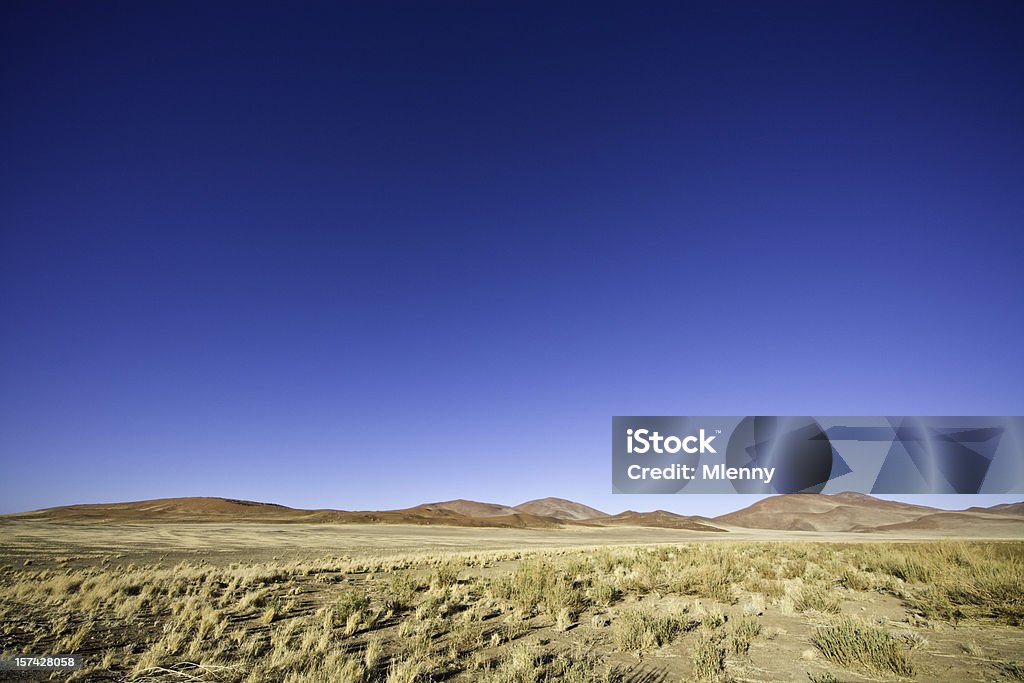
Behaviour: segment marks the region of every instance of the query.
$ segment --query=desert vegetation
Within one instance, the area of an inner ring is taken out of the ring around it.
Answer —
[[[524,552],[458,552],[215,565],[204,561],[133,564],[111,557],[83,566],[68,558],[4,566],[0,572],[0,643],[5,653],[81,653],[87,668],[51,677],[70,680],[397,683],[450,680],[520,683],[543,681],[778,680],[1015,679],[1024,642],[1024,543],[943,541],[915,543],[705,542],[656,546],[565,548]],[[935,670],[936,654],[954,654],[953,669]]]

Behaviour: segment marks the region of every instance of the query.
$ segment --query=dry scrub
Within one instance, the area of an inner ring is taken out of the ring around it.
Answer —
[[[1019,626],[1024,618],[1024,554],[1019,543],[828,544],[719,542],[647,547],[607,547],[520,552],[418,554],[381,559],[327,558],[317,561],[216,566],[203,562],[141,566],[106,563],[84,568],[35,564],[4,567],[0,576],[0,643],[4,652],[75,652],[84,654],[88,668],[72,677],[82,680],[159,681],[410,683],[443,679],[503,683],[542,681],[588,682],[625,680],[631,664],[659,651],[676,658],[690,679],[725,680],[773,635],[763,628],[761,613],[770,609],[807,625],[803,641],[833,667],[904,677],[916,675],[915,652],[926,641],[914,632],[840,614],[847,603],[861,595],[892,596],[922,628],[992,623]],[[1005,662],[1000,675],[1011,677],[1021,670],[1018,662]],[[831,671],[809,673],[811,680],[830,680]]]
[[[827,659],[843,666],[863,665],[881,672],[890,672],[903,676],[913,676],[914,670],[909,653],[913,643],[898,637],[881,627],[859,620],[848,617],[843,617],[832,623],[816,630],[811,640]]]

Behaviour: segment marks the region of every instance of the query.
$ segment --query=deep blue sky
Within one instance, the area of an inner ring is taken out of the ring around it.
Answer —
[[[735,498],[611,496],[609,420],[613,414],[1024,414],[1022,227],[1024,223],[1024,3],[1008,2],[592,4],[518,3],[39,3],[4,2],[0,18],[0,287],[0,512],[71,503],[188,495],[224,495],[308,507],[385,508],[455,497],[509,502],[556,494],[611,509],[657,507],[710,514],[750,501]]]

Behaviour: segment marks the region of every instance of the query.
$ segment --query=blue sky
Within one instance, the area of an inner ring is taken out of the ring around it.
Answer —
[[[188,495],[218,495],[313,507],[375,510],[455,497],[510,502],[555,494],[610,509],[659,507],[708,515],[750,502],[738,497],[613,497],[609,487],[611,415],[883,414],[1022,414],[1024,405],[1021,351],[1024,225],[1024,55],[1018,47],[1024,9],[1019,3],[811,3],[573,4],[268,3],[252,8],[223,3],[12,4],[0,9],[0,156],[0,321],[0,513],[60,504]],[[1010,498],[934,500],[952,508]]]

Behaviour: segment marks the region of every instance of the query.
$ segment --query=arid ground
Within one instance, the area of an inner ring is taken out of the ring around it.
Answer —
[[[14,516],[0,519],[0,645],[5,653],[82,653],[87,665],[81,672],[52,674],[55,680],[126,681],[320,681],[343,682],[483,681],[487,682],[574,681],[956,681],[1024,680],[1024,543],[1018,540],[938,539],[924,530],[879,534],[728,528],[726,533],[625,526],[510,528],[411,525],[56,520]],[[9,680],[48,680],[51,674],[7,674]]]

